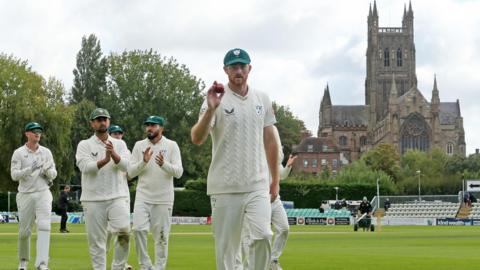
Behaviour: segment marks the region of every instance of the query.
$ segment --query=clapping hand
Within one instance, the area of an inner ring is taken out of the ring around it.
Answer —
[[[156,163],[160,166],[163,166],[164,162],[164,157],[160,151],[159,153],[155,158]]]

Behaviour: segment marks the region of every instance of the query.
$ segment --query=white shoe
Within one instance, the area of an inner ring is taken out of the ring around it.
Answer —
[[[271,262],[270,267],[271,270],[282,270],[282,269],[278,261],[279,260],[275,260]]]
[[[127,264],[126,263],[125,270],[132,270],[133,268],[131,265]]]
[[[27,270],[28,261],[24,259],[22,259],[19,264],[18,270]]]
[[[41,263],[38,267],[37,265],[37,270],[49,270],[49,268],[43,263]]]

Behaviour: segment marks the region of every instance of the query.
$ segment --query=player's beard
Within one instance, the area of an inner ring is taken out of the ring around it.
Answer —
[[[147,134],[147,138],[151,141],[155,139],[159,134],[159,131],[158,130],[153,132],[148,132]]]

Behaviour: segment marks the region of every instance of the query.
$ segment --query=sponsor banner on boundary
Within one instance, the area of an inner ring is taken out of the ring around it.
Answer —
[[[327,220],[327,225],[335,225],[335,218],[333,217],[328,217]]]
[[[478,219],[466,219],[448,218],[440,218],[442,219],[437,219],[437,226],[474,226],[472,225],[480,226],[480,220]]]
[[[385,226],[392,225],[398,226],[405,225],[409,225],[428,226],[433,226],[437,225],[436,218],[429,218],[399,217],[383,217],[381,220],[381,224]]]
[[[327,218],[325,217],[306,217],[305,220],[305,225],[326,225],[327,223]]]
[[[288,224],[291,225],[297,225],[297,217],[288,217]]]
[[[297,225],[305,225],[305,218],[303,217],[297,217]]]
[[[174,224],[192,224],[203,225],[207,224],[207,217],[180,217],[174,216],[176,217],[171,217],[171,223]]]
[[[350,222],[350,218],[348,217],[336,217],[335,220],[335,225],[348,225],[352,224]]]

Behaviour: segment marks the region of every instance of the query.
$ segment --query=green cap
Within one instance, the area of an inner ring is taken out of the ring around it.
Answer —
[[[100,108],[96,108],[91,114],[90,116],[90,120],[93,120],[100,117],[111,118],[109,113],[106,109]]]
[[[165,121],[163,117],[157,116],[150,116],[144,121],[144,125],[149,124],[157,124],[161,126],[164,126]]]
[[[39,123],[35,122],[30,122],[28,123],[27,123],[25,127],[25,131],[32,131],[36,132],[34,130],[40,131],[40,133],[43,132],[43,128]]]
[[[124,133],[123,129],[120,126],[116,125],[110,125],[108,129],[109,134],[117,132],[122,133]]]
[[[227,66],[239,63],[248,64],[250,64],[251,61],[249,56],[247,52],[242,49],[236,48],[228,51],[224,58],[224,65]]]

